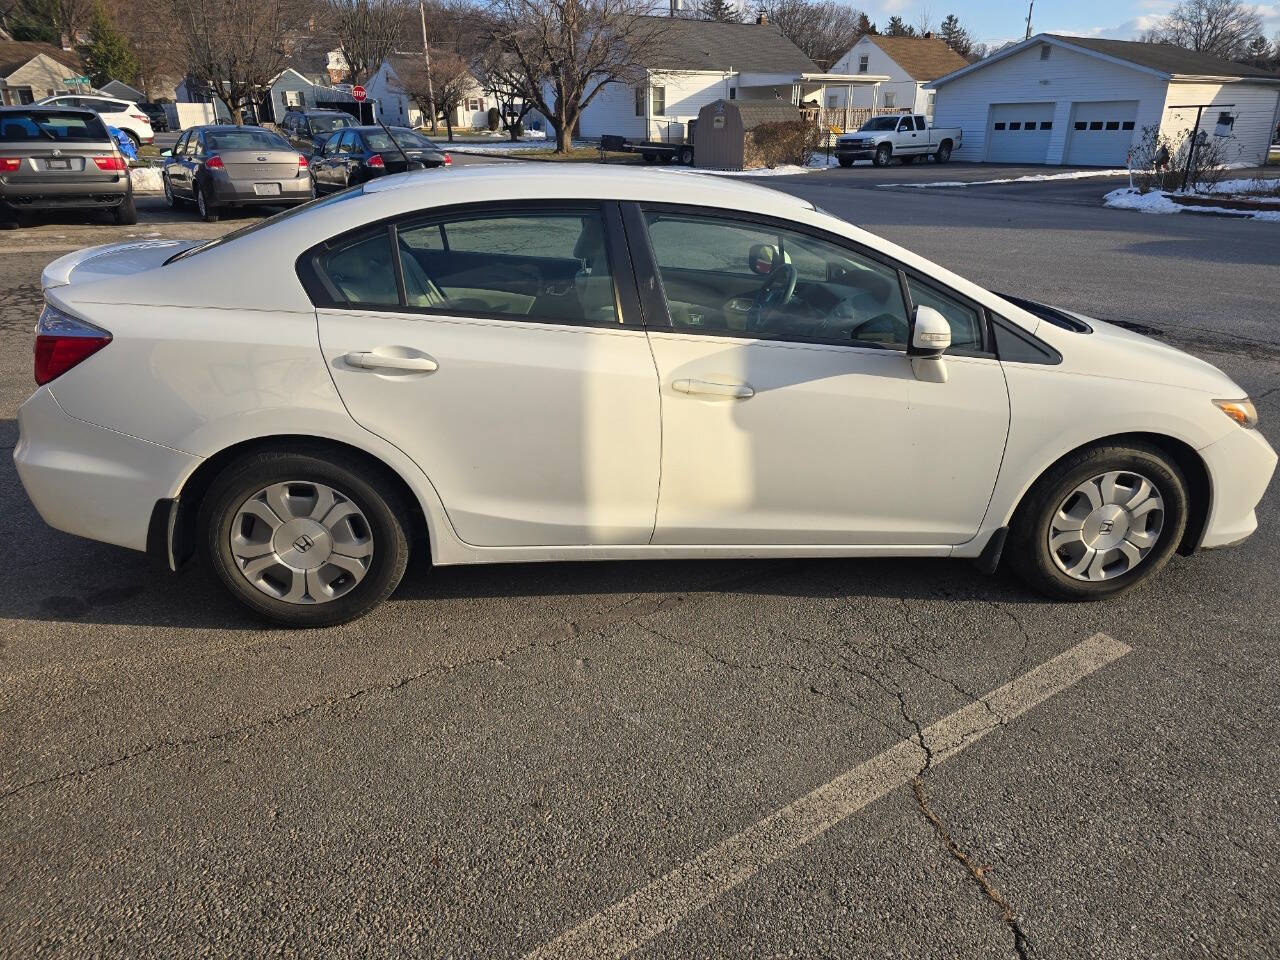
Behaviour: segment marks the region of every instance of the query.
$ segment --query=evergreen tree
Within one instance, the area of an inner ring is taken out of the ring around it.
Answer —
[[[915,27],[905,24],[901,17],[895,15],[890,17],[885,33],[885,35],[895,37],[904,37],[915,36]]]
[[[877,34],[878,31],[873,21],[872,22],[865,12],[858,13],[857,28],[859,37],[870,34]]]
[[[729,0],[703,0],[699,4],[697,9],[700,17],[705,20],[729,23],[741,22],[741,14],[737,7]]]
[[[962,57],[969,58],[973,51],[973,40],[954,14],[949,14],[942,22],[940,29],[940,38],[954,51]]]
[[[89,30],[89,41],[79,51],[83,60],[85,72],[95,87],[100,87],[112,79],[128,82],[135,81],[138,69],[138,63],[125,37],[114,25],[103,6],[99,4],[95,7]]]

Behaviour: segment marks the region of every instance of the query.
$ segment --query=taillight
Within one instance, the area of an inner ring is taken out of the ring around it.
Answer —
[[[123,171],[127,168],[124,160],[121,156],[115,155],[106,155],[102,156],[94,156],[93,160],[99,170],[108,171]]]
[[[42,385],[55,379],[110,343],[113,337],[108,332],[46,305],[37,323],[34,356],[34,375],[37,385]]]
[[[149,118],[144,115],[136,114],[130,114],[129,116],[133,119],[145,123],[150,123]]]
[[[372,168],[382,169],[386,166],[382,156],[377,154],[375,154],[366,160],[366,165]]]
[[[451,156],[447,153],[444,154],[443,165],[446,166],[452,166],[452,161]]]
[[[220,157],[216,155],[213,155],[205,159],[205,166],[209,169],[221,170],[225,169],[224,163]]]
[[[0,173],[7,172],[15,172],[20,168],[21,162],[21,158],[12,158],[0,157]]]
[[[304,169],[308,167],[309,163],[306,157],[302,155],[298,155],[298,166],[300,169]]]

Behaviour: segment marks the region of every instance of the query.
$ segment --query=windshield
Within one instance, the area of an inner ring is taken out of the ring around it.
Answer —
[[[871,118],[860,127],[860,131],[892,131],[896,129],[900,118],[899,116],[884,116]]]
[[[38,140],[50,140],[72,142],[101,142],[110,140],[105,127],[99,117],[73,112],[64,113],[45,111],[18,111],[6,110],[0,114],[0,142],[20,142]]]
[[[204,243],[181,251],[165,261],[166,265],[209,250],[311,211],[363,195],[364,185],[363,184],[293,207],[263,220],[252,222],[246,226]]]
[[[312,134],[318,134],[330,133],[336,130],[356,125],[353,117],[345,116],[311,116],[308,120]]]
[[[251,128],[232,130],[212,130],[205,133],[206,144],[211,150],[293,150],[283,139],[267,130]]]
[[[437,149],[431,141],[406,128],[392,128],[392,135],[395,141],[402,149],[410,150]],[[391,138],[385,132],[378,131],[365,134],[364,138],[370,149],[377,152],[389,151],[395,149]]]

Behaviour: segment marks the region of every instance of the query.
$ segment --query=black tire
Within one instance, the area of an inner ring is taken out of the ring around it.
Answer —
[[[952,151],[952,146],[950,141],[943,141],[934,155],[936,162],[941,163],[945,163],[949,161]]]
[[[687,146],[680,148],[678,156],[678,162],[682,165],[689,166],[693,165],[694,159],[694,152],[692,147]]]
[[[185,201],[178,197],[174,191],[170,180],[167,174],[162,174],[162,181],[164,188],[164,192],[166,203],[170,209],[177,210],[185,205]]]
[[[875,152],[873,160],[873,164],[878,167],[886,167],[891,163],[893,158],[892,147],[888,144],[882,144]]]
[[[138,218],[134,194],[130,191],[120,205],[114,208],[112,212],[112,219],[114,224],[120,226],[137,224]]]
[[[205,222],[218,222],[220,215],[217,204],[209,199],[205,185],[198,181],[195,189],[197,209]]]
[[[849,157],[837,157],[838,163],[842,168],[846,168],[851,167],[853,163],[853,159]]]
[[[1081,450],[1056,463],[1032,486],[1017,509],[1010,530],[1004,558],[1009,568],[1031,588],[1052,598],[1067,600],[1093,600],[1122,594],[1156,575],[1172,556],[1185,531],[1189,508],[1188,484],[1176,463],[1160,448],[1137,440],[1120,444],[1102,444]],[[1133,472],[1145,478],[1156,488],[1164,502],[1163,524],[1154,546],[1134,567],[1110,579],[1094,581],[1075,579],[1059,568],[1049,548],[1049,527],[1055,513],[1076,486],[1109,471]]]
[[[279,623],[296,627],[325,627],[358,619],[388,597],[396,588],[404,573],[410,552],[406,528],[411,512],[399,490],[385,476],[370,470],[364,461],[340,451],[297,448],[255,453],[225,467],[212,484],[200,506],[198,522],[204,556],[217,577],[234,597],[258,614]],[[354,503],[365,516],[375,547],[364,577],[344,595],[319,603],[292,603],[269,596],[249,582],[239,569],[231,550],[232,526],[242,505],[258,491],[272,484],[292,480],[326,484]]]

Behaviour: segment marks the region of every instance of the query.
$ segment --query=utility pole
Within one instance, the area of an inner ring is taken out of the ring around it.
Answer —
[[[1032,34],[1032,12],[1034,5],[1034,0],[1030,0],[1026,22],[1026,26],[1025,39],[1029,39]]]
[[[425,15],[425,8],[423,2],[419,0],[419,6],[422,34],[424,59],[426,71],[427,94],[431,128],[433,133],[437,131],[437,120],[432,77],[430,71],[431,67]]]

